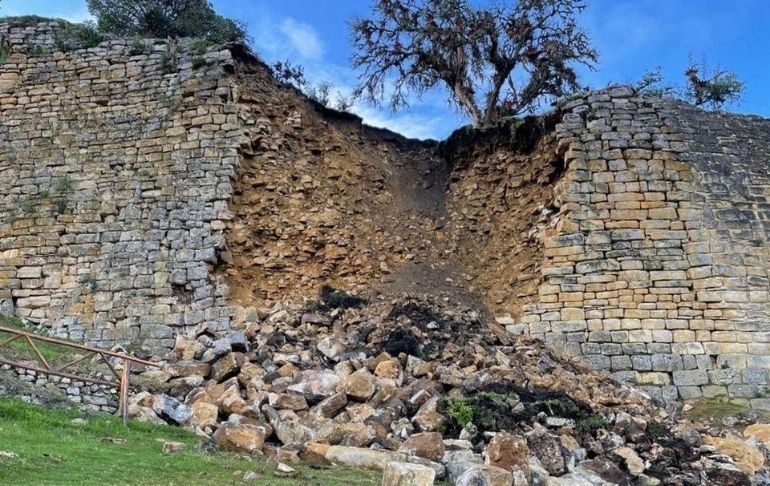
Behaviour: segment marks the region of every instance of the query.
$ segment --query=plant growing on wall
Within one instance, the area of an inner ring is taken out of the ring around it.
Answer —
[[[235,42],[246,43],[248,39],[244,25],[237,21],[218,15],[208,0],[88,0],[87,3],[90,13],[98,19],[98,26],[101,31],[123,36],[130,35],[161,38],[174,37],[199,37],[217,43]]]

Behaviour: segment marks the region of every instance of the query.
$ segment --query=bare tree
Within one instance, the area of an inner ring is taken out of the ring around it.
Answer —
[[[362,69],[356,94],[364,96],[375,103],[387,97],[392,110],[404,106],[412,94],[419,96],[435,86],[443,84],[450,91],[450,100],[479,127],[491,124],[506,114],[516,115],[531,109],[544,98],[561,96],[579,88],[575,65],[582,64],[592,68],[598,56],[585,32],[578,27],[576,17],[585,7],[583,0],[520,0],[511,6],[496,5],[477,9],[467,0],[375,0],[372,18],[355,18],[351,24],[355,52],[352,64]]]

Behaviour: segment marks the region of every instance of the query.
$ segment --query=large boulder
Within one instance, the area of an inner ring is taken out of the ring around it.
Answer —
[[[718,453],[723,454],[731,458],[744,474],[753,475],[761,468],[764,463],[764,457],[761,451],[756,447],[736,437],[724,437],[726,438],[707,436],[703,436],[702,441],[704,445],[712,445]]]
[[[421,457],[433,461],[440,461],[443,456],[445,450],[442,435],[436,432],[427,432],[425,433],[417,433],[408,438],[401,446],[398,451],[407,454]]]
[[[224,355],[216,361],[215,361],[211,367],[211,378],[219,382],[223,381],[238,374],[240,368],[237,355],[231,352]]]
[[[211,364],[192,359],[187,360],[183,360],[172,363],[165,366],[165,370],[170,373],[171,377],[180,377],[199,376],[206,377],[209,375],[211,368]]]
[[[490,465],[502,468],[509,471],[513,471],[519,469],[523,471],[528,475],[528,462],[529,450],[526,439],[506,432],[498,432],[490,441],[485,452],[485,462]]]
[[[254,453],[262,450],[265,438],[265,432],[264,428],[248,424],[239,424],[223,423],[216,431],[213,436],[214,441],[223,449],[235,452]]]
[[[638,476],[644,472],[645,468],[644,462],[634,450],[628,447],[619,447],[612,450],[613,454],[623,459],[623,460],[629,473],[634,476]]]
[[[450,479],[455,486],[510,486],[513,482],[513,476],[511,472],[501,468],[483,464],[467,463],[455,464],[449,466]]]
[[[366,370],[362,370],[351,374],[345,377],[339,385],[338,390],[344,392],[352,399],[359,401],[365,401],[372,397],[376,390],[376,378]]]
[[[158,395],[153,398],[152,405],[152,409],[158,416],[171,423],[179,425],[187,424],[193,418],[193,411],[191,407],[168,395]]]
[[[567,466],[563,449],[560,440],[556,437],[544,431],[537,431],[527,436],[528,447],[530,451],[540,462],[545,470],[552,476],[561,476],[567,472]]]
[[[432,486],[435,479],[435,472],[432,468],[421,465],[398,462],[388,462],[383,470],[382,486]]]
[[[334,394],[323,400],[311,408],[310,413],[317,416],[329,418],[332,418],[340,412],[347,404],[347,396],[344,392],[340,392]]]
[[[316,402],[322,400],[335,394],[337,387],[340,383],[340,379],[334,372],[327,370],[306,370],[299,373],[294,380],[294,383],[286,389],[304,395],[307,400],[311,402]]]

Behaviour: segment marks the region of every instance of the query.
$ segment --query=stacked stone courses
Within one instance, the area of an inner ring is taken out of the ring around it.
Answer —
[[[226,285],[218,277],[236,171],[250,120],[238,97],[237,61],[229,50],[203,46],[192,41],[106,39],[95,47],[77,46],[77,40],[60,41],[70,30],[65,22],[50,21],[27,25],[0,23],[0,45],[11,45],[0,66],[0,287],[0,311],[52,327],[53,334],[104,347],[132,342],[162,355],[174,346],[175,337],[203,325],[216,332],[229,328],[239,309],[228,304]],[[663,399],[733,395],[769,409],[770,355],[770,120],[703,111],[683,103],[639,96],[627,87],[613,87],[565,100],[557,133],[566,168],[557,186],[557,225],[546,233],[538,302],[525,306],[521,320],[508,329],[527,332]]]
[[[91,48],[57,49],[67,32],[66,23],[53,21],[27,26],[0,24],[0,37],[11,46],[10,54],[0,66],[0,238],[0,300],[22,318],[51,325],[56,334],[104,347],[119,342],[139,342],[153,350],[170,349],[178,332],[205,322],[218,329],[228,328],[234,311],[225,304],[225,289],[210,276],[221,249],[232,176],[237,160],[239,129],[229,80],[224,71],[233,62],[229,51],[197,47],[189,41],[170,43],[163,41],[106,40]]]
[[[770,384],[770,242],[770,120],[706,112],[676,101],[642,98],[626,87],[614,87],[574,98],[563,105],[563,120],[556,130],[565,154],[566,173],[557,190],[560,209],[558,231],[545,239],[545,262],[538,303],[527,306],[522,320],[532,333],[599,369],[611,371],[616,378],[636,384],[660,399],[728,395],[751,399],[753,405],[767,408],[764,388]]]

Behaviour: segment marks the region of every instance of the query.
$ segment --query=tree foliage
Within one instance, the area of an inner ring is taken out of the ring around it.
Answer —
[[[633,86],[639,94],[660,97],[670,97],[688,101],[697,106],[703,106],[714,109],[722,109],[725,105],[739,101],[745,87],[743,82],[733,72],[721,69],[716,69],[707,74],[709,71],[705,63],[697,64],[691,61],[685,72],[686,85],[682,86],[668,84],[664,79],[660,67],[647,71]]]
[[[215,43],[235,42],[246,43],[247,35],[244,26],[237,21],[226,18],[216,13],[208,0],[87,0],[89,10],[98,20],[98,26],[101,31],[124,36],[135,35],[146,37],[199,37]]]
[[[404,106],[411,95],[421,95],[437,85],[444,85],[450,93],[450,100],[478,126],[486,126],[506,115],[515,115],[530,110],[544,98],[561,96],[579,88],[576,66],[582,64],[592,68],[598,57],[587,35],[577,24],[576,17],[585,7],[583,0],[518,0],[512,7],[499,4],[488,7],[476,7],[468,0],[375,0],[372,18],[355,18],[351,24],[355,53],[353,57],[354,66],[362,69],[356,94],[375,102],[387,98],[392,109]]]
[[[718,68],[714,70],[709,74],[708,69],[704,64],[691,63],[685,73],[688,83],[686,91],[686,98],[697,106],[705,106],[715,109],[721,109],[724,105],[739,101],[744,89],[744,84],[735,73]]]

